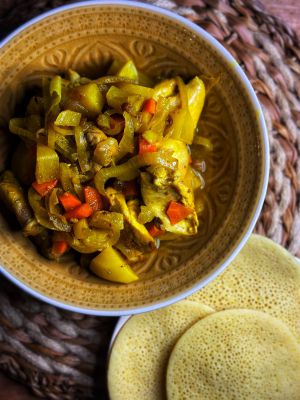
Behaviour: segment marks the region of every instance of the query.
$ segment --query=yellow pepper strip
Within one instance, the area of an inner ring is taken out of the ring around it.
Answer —
[[[107,247],[97,256],[91,261],[90,268],[95,274],[104,279],[115,282],[126,283],[130,283],[135,281],[139,279],[135,273],[125,261],[118,252],[111,247]]]
[[[213,145],[210,139],[202,137],[199,137],[197,134],[194,139],[193,143],[196,144],[203,146],[208,150],[211,151],[213,150]]]
[[[168,79],[170,80],[165,80],[158,84],[154,87],[154,92],[153,97],[156,101],[160,97],[168,97],[173,95],[175,91],[176,85],[176,80],[174,79]]]
[[[90,170],[91,168],[90,163],[88,159],[88,155],[89,153],[87,149],[87,142],[85,136],[81,127],[77,126],[75,128],[75,140],[77,148],[78,157],[78,161],[82,172],[86,172]]]
[[[148,87],[135,84],[125,83],[123,85],[123,82],[120,86],[121,89],[127,93],[127,95],[140,95],[146,98],[152,98],[154,93],[154,91],[153,89]]]
[[[77,112],[68,110],[64,110],[66,111],[61,111],[57,117],[54,123],[55,125],[64,126],[69,126],[74,127],[79,126],[81,118],[81,114]]]
[[[138,216],[138,222],[144,225],[145,224],[152,221],[156,215],[154,210],[150,207],[145,206],[141,206],[139,215]]]
[[[176,79],[178,85],[180,98],[181,102],[181,109],[184,113],[185,111],[184,123],[182,126],[181,132],[179,137],[176,137],[185,143],[190,144],[193,142],[193,139],[195,128],[196,127],[190,113],[188,102],[188,98],[187,87],[179,76]]]
[[[197,76],[191,80],[186,86],[187,90],[187,94],[188,106],[191,117],[192,117],[194,131],[196,129],[203,107],[205,99],[205,91],[206,93],[204,82]]]
[[[50,181],[59,178],[59,158],[56,152],[52,149],[45,145],[37,144],[37,151],[36,168],[35,172],[36,180],[39,183],[49,182]]]

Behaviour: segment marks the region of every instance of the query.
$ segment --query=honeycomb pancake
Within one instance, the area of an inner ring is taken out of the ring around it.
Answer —
[[[218,311],[227,309],[242,308],[261,310],[275,317],[280,319],[287,324],[300,342],[300,267],[295,258],[282,247],[267,238],[257,235],[252,235],[247,243],[239,254],[226,270],[212,282],[203,289],[188,298],[188,299],[209,305]]]
[[[191,326],[202,318],[214,312],[210,307],[189,301],[183,301],[174,305],[152,312],[131,317],[121,330],[117,337],[112,349],[109,362],[108,373],[108,387],[111,400],[158,400],[166,398],[165,385],[165,376],[168,359],[172,349],[179,337]]]
[[[300,400],[300,348],[294,336],[289,329],[283,322],[260,311],[248,310],[227,310],[212,314],[196,323],[179,339],[172,352],[169,361],[167,371],[167,400],[288,400]]]

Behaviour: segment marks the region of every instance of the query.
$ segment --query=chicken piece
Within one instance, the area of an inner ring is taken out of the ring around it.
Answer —
[[[197,233],[198,222],[198,218],[195,211],[186,218],[174,225],[171,225],[170,221],[166,214],[166,210],[170,201],[178,201],[188,208],[195,209],[193,188],[189,184],[191,180],[186,180],[187,173],[189,169],[189,154],[186,144],[180,141],[172,139],[164,139],[161,145],[161,149],[172,152],[172,157],[176,159],[179,167],[173,171],[161,166],[157,166],[148,168],[147,173],[141,173],[141,189],[142,195],[145,205],[154,211],[154,215],[160,219],[165,230],[169,232],[181,235],[192,235]]]
[[[173,185],[166,188],[157,187],[152,181],[151,174],[145,172],[141,174],[141,192],[145,205],[153,210],[156,217],[160,219],[163,225],[164,231],[181,235],[185,235],[187,236],[197,234],[198,219],[195,211],[183,220],[174,225],[171,224],[169,219],[166,214],[166,210],[171,200],[172,201],[179,201],[193,209],[194,203],[190,200],[193,198],[184,185],[177,183],[177,185]],[[178,187],[180,189],[179,193]]]
[[[145,226],[139,223],[137,219],[137,214],[136,205],[132,204],[128,205],[123,194],[118,192],[112,188],[108,188],[106,191],[107,196],[110,203],[112,211],[116,211],[122,213],[126,222],[128,223],[135,237],[141,245],[146,245],[150,250],[155,248],[155,241],[148,231]]]

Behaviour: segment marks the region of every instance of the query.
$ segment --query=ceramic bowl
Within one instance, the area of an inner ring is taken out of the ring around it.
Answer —
[[[199,235],[190,239],[163,243],[159,251],[151,256],[142,264],[134,267],[140,276],[140,280],[130,285],[113,284],[99,279],[72,261],[61,264],[48,261],[38,254],[33,245],[8,223],[2,214],[0,218],[0,257],[1,271],[20,287],[44,301],[70,310],[99,315],[123,315],[142,312],[164,306],[179,300],[199,289],[216,277],[238,253],[252,231],[262,206],[267,184],[269,161],[268,140],[262,112],[252,87],[238,64],[224,48],[206,32],[188,21],[168,11],[148,5],[134,2],[115,1],[111,2],[84,2],[62,7],[42,15],[19,28],[1,43],[0,54],[0,128],[1,170],[8,166],[11,153],[7,124],[11,115],[22,115],[21,101],[25,91],[40,83],[42,77],[65,72],[69,67],[89,77],[101,76],[114,58],[124,61],[132,59],[141,70],[156,78],[181,75],[184,79],[199,74],[205,77],[219,77],[219,83],[210,91],[202,117],[203,123],[201,127],[204,137],[208,132],[212,138],[214,149],[207,157],[206,189],[203,196],[204,210],[200,219]]]

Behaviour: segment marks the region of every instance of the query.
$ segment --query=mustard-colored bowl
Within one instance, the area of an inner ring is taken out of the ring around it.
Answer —
[[[184,298],[207,284],[219,274],[239,252],[253,229],[263,203],[267,185],[269,162],[269,154],[267,134],[261,109],[255,94],[243,71],[229,53],[205,31],[181,17],[162,9],[141,3],[121,1],[77,3],[56,9],[44,14],[22,26],[3,41],[0,48],[0,171],[9,164],[10,153],[10,136],[7,126],[10,116],[23,114],[19,105],[25,91],[40,82],[42,76],[62,73],[69,68],[91,77],[100,76],[115,57],[122,61],[133,59],[138,68],[157,78],[178,75],[187,78],[199,74],[206,77],[219,77],[220,81],[209,93],[200,126],[203,135],[211,135],[214,150],[207,154],[206,165],[204,198],[204,210],[200,218],[199,234],[195,237],[184,240],[163,243],[159,251],[153,254],[142,264],[134,267],[140,276],[140,281],[127,285],[109,283],[98,278],[72,261],[61,264],[49,261],[42,257],[28,239],[24,238],[21,232],[12,228],[4,217],[0,215],[0,268],[3,274],[23,289],[46,302],[71,310],[98,315],[123,315],[142,312],[164,306]]]

